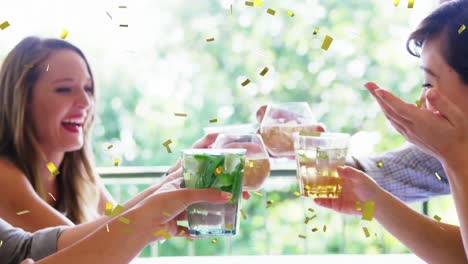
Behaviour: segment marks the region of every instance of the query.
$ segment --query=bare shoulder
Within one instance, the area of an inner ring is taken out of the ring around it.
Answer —
[[[0,159],[0,190],[4,189],[5,188],[10,188],[14,187],[18,185],[27,185],[23,187],[30,187],[27,189],[34,191],[32,187],[24,174],[16,165],[9,161],[4,159]]]

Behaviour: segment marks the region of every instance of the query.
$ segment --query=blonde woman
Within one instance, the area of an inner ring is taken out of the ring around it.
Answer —
[[[92,72],[88,62],[81,50],[66,41],[55,39],[42,39],[35,37],[28,37],[21,41],[7,56],[0,71],[0,216],[7,222],[31,232],[51,226],[80,224],[95,219],[104,212],[106,202],[113,200],[100,181],[94,169],[92,153],[90,147],[90,131],[95,117],[95,85]],[[195,147],[203,147],[216,138],[212,136],[198,143]],[[56,175],[46,165],[53,163],[61,174]],[[26,210],[30,213],[17,215],[17,213]]]

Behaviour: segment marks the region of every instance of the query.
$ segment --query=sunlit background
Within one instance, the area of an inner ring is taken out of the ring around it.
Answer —
[[[374,81],[410,102],[418,98],[422,81],[418,59],[410,56],[405,49],[406,37],[437,4],[436,0],[416,0],[414,9],[408,9],[404,0],[395,8],[392,0],[265,0],[262,7],[245,5],[244,1],[224,0],[185,1],[181,0],[96,1],[86,0],[62,1],[15,0],[3,2],[0,9],[0,23],[8,20],[11,26],[0,32],[0,59],[4,57],[22,38],[31,35],[59,38],[64,29],[70,31],[66,39],[82,49],[90,61],[100,95],[98,104],[99,118],[95,127],[93,145],[98,167],[113,166],[115,156],[121,159],[120,166],[145,166],[170,165],[178,159],[180,149],[186,148],[203,135],[203,127],[212,126],[208,121],[217,117],[219,125],[255,122],[255,112],[258,107],[269,102],[308,101],[319,122],[325,124],[328,130],[359,134],[354,137],[352,152],[361,155],[376,153],[399,146],[404,141],[388,123],[375,102],[363,88],[365,81]],[[366,239],[356,218],[346,218],[324,211],[317,221],[328,224],[328,232],[315,234],[316,239],[298,241],[297,234],[303,229],[304,209],[312,205],[292,197],[293,186],[276,186],[273,179],[265,192],[279,203],[271,209],[264,209],[262,197],[243,203],[251,217],[241,225],[241,234],[210,246],[200,240],[190,247],[185,240],[170,241],[142,252],[142,256],[156,255],[290,254],[407,252],[404,247],[374,223],[379,236]],[[431,202],[430,212],[440,214],[445,222],[456,222],[456,215],[448,197]],[[145,186],[119,188],[123,201]],[[335,39],[328,51],[320,49],[326,34]],[[161,143],[172,138],[171,155]],[[174,111],[187,113],[189,117],[174,117]],[[258,74],[266,65],[270,70],[264,77]],[[274,16],[265,13],[269,7],[277,12]],[[240,84],[247,78],[253,82],[244,87]],[[288,9],[296,13],[293,18],[287,14]],[[320,27],[317,35],[312,34],[315,27]],[[111,151],[105,148],[110,144],[115,145]],[[207,38],[216,38],[208,43]]]

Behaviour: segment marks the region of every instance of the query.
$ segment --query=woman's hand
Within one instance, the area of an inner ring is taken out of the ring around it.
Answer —
[[[435,89],[430,89],[426,94],[426,100],[428,100],[429,109],[419,109],[414,105],[405,103],[389,92],[379,88],[375,83],[367,83],[365,86],[377,100],[385,115],[396,129],[400,133],[410,142],[415,144],[427,153],[436,157],[444,163],[463,162],[463,158],[468,147],[468,119],[457,106],[452,103],[443,95]]]
[[[361,211],[356,210],[356,201],[362,201],[375,200],[377,195],[384,191],[377,185],[375,181],[364,173],[351,167],[346,166],[337,168],[338,173],[342,180],[342,191],[339,198],[335,199],[325,198],[314,198],[315,203],[321,206],[332,209],[340,213],[353,214],[362,214]]]

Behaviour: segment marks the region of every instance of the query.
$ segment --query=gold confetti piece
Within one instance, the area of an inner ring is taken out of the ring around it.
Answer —
[[[114,166],[118,166],[119,165],[119,161],[121,161],[117,158],[115,158],[114,161]]]
[[[210,38],[206,39],[206,42],[211,42],[215,40],[215,38]]]
[[[168,240],[172,237],[171,236],[166,230],[162,229],[163,230],[160,230],[154,233],[154,235],[155,237],[162,236],[167,240]]]
[[[185,113],[174,113],[175,116],[182,117],[187,117],[187,114]]]
[[[242,208],[240,211],[240,212],[243,219],[244,220],[248,219],[247,218],[247,215],[243,210]]]
[[[112,17],[106,10],[106,13],[110,18],[112,21]]]
[[[48,64],[46,69],[47,73],[49,69],[49,64]]]
[[[250,83],[251,81],[248,79],[245,80],[245,81],[240,84],[244,87]]]
[[[113,147],[112,143],[111,145],[107,146],[107,148],[108,150],[113,148]]]
[[[173,142],[171,141],[173,140],[170,139],[166,140],[163,144],[163,146],[167,146]]]
[[[106,215],[110,216],[112,213],[113,204],[110,202],[106,202],[105,209],[105,215]]]
[[[109,232],[109,227],[107,223],[106,226],[107,232]]]
[[[267,13],[274,16],[276,12],[275,10],[268,8]]]
[[[55,197],[50,193],[48,193],[54,201],[56,201]]]
[[[254,2],[249,1],[245,1],[245,5],[250,6],[254,6]]]
[[[384,164],[382,161],[379,161],[377,164],[378,169],[379,168],[382,168]]]
[[[194,241],[193,240],[193,238],[189,237],[185,238],[190,242]]]
[[[308,218],[307,216],[304,221],[304,224],[308,224],[308,223],[310,220],[309,216]]]
[[[312,215],[314,216],[309,217],[309,220],[312,220],[318,216],[316,215]]]
[[[408,8],[413,8],[414,6],[414,0],[408,0]]]
[[[394,6],[397,7],[399,4],[400,0],[395,0],[394,2]]]
[[[184,236],[185,234],[185,230],[181,230],[178,235],[179,236]]]
[[[128,27],[128,24],[120,24],[119,27]]]
[[[306,236],[304,235],[298,235],[299,238],[306,239]]]
[[[249,162],[249,167],[252,168],[254,167],[254,163],[251,159]]]
[[[313,213],[314,211],[314,209],[312,208],[308,208],[308,212],[309,211]]]
[[[28,70],[32,68],[33,66],[33,64],[25,64],[24,67],[27,71]]]
[[[306,190],[310,190],[312,188],[308,185],[306,185],[305,188]]]
[[[118,6],[118,8],[127,8],[127,6]]]
[[[224,167],[220,166],[216,168],[214,172],[215,176],[216,176],[223,172],[223,168]]]
[[[123,210],[123,207],[122,206],[118,204],[114,209],[111,214],[112,216],[116,216],[120,214]]]
[[[419,109],[423,106],[422,105],[420,100],[416,100],[415,103],[418,109]]]
[[[0,240],[0,249],[3,244],[3,240]]]
[[[363,220],[372,221],[374,213],[375,204],[374,201],[365,201],[364,204],[363,212],[362,217],[361,219]]]
[[[319,30],[319,28],[317,27],[315,27],[313,33],[313,35],[317,35]]]
[[[18,216],[30,213],[30,211],[28,210],[23,210],[25,211],[20,211],[16,213]]]
[[[211,240],[212,245],[213,244],[216,244],[218,240],[215,238]]]
[[[263,2],[260,0],[253,0],[253,1],[255,5],[260,7],[263,6]]]
[[[232,230],[233,228],[233,226],[229,224],[226,224],[225,226],[228,230]]]
[[[433,215],[435,216],[433,217],[436,221],[440,222],[441,221],[441,217],[437,215]]]
[[[268,199],[266,208],[268,208],[273,205],[274,201],[275,200],[269,200]]]
[[[328,35],[326,35],[321,48],[324,50],[328,50],[331,45],[333,41],[333,38]]]
[[[218,119],[216,118],[209,120],[209,123],[214,123],[218,122]]]
[[[58,175],[59,175],[59,171],[58,170],[54,164],[53,162],[48,162],[46,165],[50,173],[55,177]]]
[[[290,10],[287,11],[287,12],[290,17],[294,17],[295,16],[294,12],[293,12]]]
[[[269,70],[269,68],[268,67],[264,67],[264,69],[259,73],[261,76],[265,76],[266,74]]]
[[[230,4],[230,13],[232,16],[232,4]]]
[[[298,197],[300,196],[300,193],[296,191],[293,193],[293,194]]]
[[[262,193],[258,192],[252,192],[256,195],[261,197],[264,195]]]
[[[314,227],[312,230],[312,232],[314,232],[318,231],[318,228]]]
[[[1,24],[0,25],[0,29],[3,30],[10,26],[9,22],[7,21],[6,21]]]
[[[172,151],[170,147],[168,146],[166,146],[166,149],[168,153],[172,153]]]
[[[65,29],[62,31],[61,38],[61,39],[65,39],[67,36],[69,32],[67,32],[69,31]]]
[[[461,34],[466,28],[466,27],[463,23],[458,30],[458,34]]]
[[[167,212],[163,212],[163,216],[168,217],[172,216],[171,215],[171,214]]]
[[[368,227],[364,227],[362,228],[364,233],[366,237],[366,238],[371,236],[370,235],[370,234],[367,228]]]
[[[435,175],[440,182],[442,179],[440,175],[439,176],[438,172],[435,172]]]
[[[356,201],[356,210],[361,211],[362,210],[361,203],[360,201]]]
[[[323,227],[323,232],[326,232],[327,228],[327,226],[325,224]]]
[[[123,223],[128,225],[130,222],[130,220],[129,219],[122,216],[118,218],[119,221]]]

